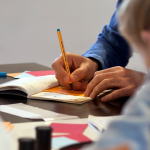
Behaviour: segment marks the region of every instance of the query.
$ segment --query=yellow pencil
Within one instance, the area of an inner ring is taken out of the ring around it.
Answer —
[[[65,50],[62,38],[61,34],[60,29],[57,29],[57,33],[60,45],[62,55],[65,66],[65,68],[70,78],[70,71],[67,59]],[[69,84],[71,88],[72,92],[73,90],[73,86],[71,82],[69,83],[71,84]]]

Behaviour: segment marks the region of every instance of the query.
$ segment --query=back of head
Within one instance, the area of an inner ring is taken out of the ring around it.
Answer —
[[[128,42],[133,44],[140,45],[142,44],[143,46],[144,42],[143,39],[141,37],[141,31],[146,30],[150,30],[150,0],[124,0],[124,1],[119,8],[118,13],[118,15],[119,29],[122,34]]]

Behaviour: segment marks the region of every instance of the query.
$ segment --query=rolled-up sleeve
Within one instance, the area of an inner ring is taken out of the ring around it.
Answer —
[[[82,56],[94,59],[103,67],[100,69],[104,69],[116,66],[120,66],[124,67],[126,66],[131,55],[131,52],[129,46],[122,36],[120,34],[118,31],[117,14],[117,9],[116,9],[110,21],[109,25],[105,25],[103,28],[102,33],[99,34],[96,43],[92,45],[88,51],[82,55]],[[117,4],[116,8],[118,8],[119,2],[120,4],[122,0],[119,0]]]

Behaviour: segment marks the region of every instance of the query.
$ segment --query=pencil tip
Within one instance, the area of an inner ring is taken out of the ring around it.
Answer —
[[[68,84],[70,85],[72,92],[73,90],[73,84],[72,83]]]

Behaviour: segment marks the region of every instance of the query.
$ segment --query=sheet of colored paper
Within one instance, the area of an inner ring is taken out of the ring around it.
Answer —
[[[3,125],[7,128],[11,123],[12,122],[2,122]]]
[[[18,79],[28,77],[34,77],[34,76],[29,74],[25,72],[22,73],[15,77],[14,78]]]
[[[13,77],[15,77],[21,74],[22,72],[18,73],[7,73],[7,76],[15,78]]]
[[[45,71],[27,71],[16,73],[7,73],[7,76],[15,78],[20,78],[29,77],[36,76],[34,77],[39,76],[51,75],[55,75],[55,71],[53,70],[47,70]]]
[[[11,131],[13,129],[14,125],[10,124],[6,129],[8,130],[6,131]]]
[[[88,138],[82,134],[71,134],[69,135],[65,135],[65,137],[67,137],[76,141],[81,142],[87,142],[92,140]]]
[[[52,138],[52,148],[55,149],[59,149],[63,147],[78,143],[77,141],[70,139],[66,137],[55,137],[57,138]]]
[[[51,136],[54,138],[59,137],[66,137],[70,139],[74,140],[81,143],[82,142],[88,142],[92,140],[82,134],[70,134],[68,135],[55,135]]]
[[[60,87],[49,88],[51,89],[44,90],[44,92],[50,92],[63,94],[70,95],[79,96],[83,96],[84,98],[84,91],[75,91],[69,90],[59,86]]]
[[[71,124],[57,123],[53,123],[50,125],[53,129],[54,134],[55,133],[59,132],[57,133],[68,133],[75,134],[79,134],[83,133],[86,128],[88,125],[89,124]]]
[[[7,131],[11,131],[14,126],[14,125],[11,124],[11,122],[2,122],[2,123],[5,127],[7,130]]]
[[[25,73],[27,73],[34,76],[40,76],[51,75],[55,75],[55,71],[53,70],[48,70],[44,71],[30,71]]]

